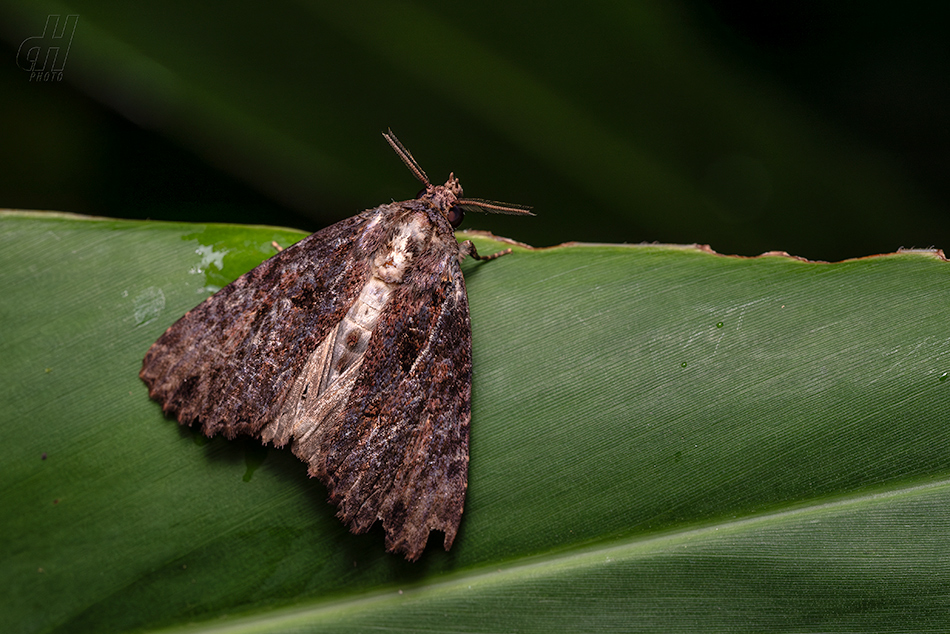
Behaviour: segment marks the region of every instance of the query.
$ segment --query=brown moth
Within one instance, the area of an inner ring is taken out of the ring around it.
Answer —
[[[468,210],[530,215],[529,208],[467,198],[453,173],[443,186],[434,186],[409,152],[390,131],[383,136],[425,188],[417,199],[380,205],[317,232],[276,255],[214,294],[171,326],[146,353],[140,375],[153,398],[182,424],[198,424],[205,435],[250,435],[279,447],[287,445],[325,485],[342,521],[353,533],[363,533],[381,519],[389,552],[401,552],[412,562],[421,556],[431,530],[443,531],[445,550],[451,547],[460,522],[467,485],[472,360],[469,309],[460,263],[467,255],[484,261],[509,253],[510,249],[482,258],[469,240],[458,244],[453,231]]]

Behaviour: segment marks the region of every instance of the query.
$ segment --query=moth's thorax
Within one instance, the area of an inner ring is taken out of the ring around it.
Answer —
[[[376,253],[372,262],[371,277],[378,279],[387,284],[399,284],[417,254],[421,251],[428,239],[431,229],[431,224],[425,214],[421,212],[415,212],[404,215],[402,221],[397,225],[392,239]]]
[[[422,198],[428,200],[445,217],[449,209],[461,199],[463,195],[463,191],[458,179],[454,175],[454,173],[450,173],[449,177],[445,184],[440,186],[428,184],[426,189],[426,193]]]

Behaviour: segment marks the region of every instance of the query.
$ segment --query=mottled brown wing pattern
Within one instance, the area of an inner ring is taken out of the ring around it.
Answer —
[[[355,533],[367,532],[377,519],[383,521],[387,550],[418,560],[432,530],[444,531],[446,551],[452,546],[461,519],[467,483],[472,361],[469,311],[459,260],[467,255],[486,261],[511,251],[480,257],[469,240],[459,245],[453,235],[466,209],[530,215],[528,208],[462,197],[462,187],[452,173],[443,186],[433,186],[417,162],[390,131],[384,137],[425,188],[416,200],[383,205],[326,228],[261,264],[182,317],[147,352],[140,375],[153,398],[185,425],[199,421],[204,434],[248,434],[278,446],[289,445],[326,485],[343,521]]]
[[[471,341],[467,298],[459,261],[459,247],[448,221],[432,208],[415,200],[382,206],[318,232],[261,264],[182,317],[148,351],[140,374],[155,398],[184,425],[199,422],[204,434],[252,435],[280,446],[291,441],[293,450],[326,485],[342,519],[353,532],[364,532],[381,519],[388,549],[415,561],[423,552],[431,529],[445,532],[444,548],[452,546],[462,515],[467,480],[471,377]],[[401,234],[410,264],[381,311],[361,360],[335,384],[320,389],[318,376],[325,375],[340,323],[375,272],[393,256]]]
[[[200,304],[171,326],[148,351],[140,375],[149,387],[150,396],[162,403],[163,410],[189,426],[198,419],[206,435],[222,432],[230,438],[240,434],[256,434],[280,407],[289,383],[317,345],[351,305],[367,274],[367,251],[388,238],[384,223],[369,231],[365,228],[375,209],[323,229],[279,253]]]
[[[339,517],[356,533],[365,532],[380,518],[386,533],[386,547],[391,552],[404,552],[410,561],[421,556],[431,529],[445,532],[444,549],[450,549],[461,519],[467,483],[471,382],[471,341],[468,305],[455,241],[447,224],[443,221],[449,240],[424,252],[409,278],[389,302],[375,331],[349,399],[344,424],[332,427],[316,451],[305,442],[294,445],[299,457],[311,460],[311,471],[327,484],[332,500],[340,506]]]

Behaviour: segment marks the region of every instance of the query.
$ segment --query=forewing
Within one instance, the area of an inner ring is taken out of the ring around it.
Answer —
[[[387,239],[384,222],[373,222],[377,215],[386,213],[387,205],[334,224],[284,250],[241,277],[186,314],[159,338],[145,356],[140,376],[148,385],[150,396],[161,403],[165,412],[173,413],[181,423],[191,424],[198,418],[207,436],[222,430],[229,438],[241,433],[254,434],[279,411],[288,389],[311,353],[352,304],[368,274],[367,254]]]
[[[431,529],[445,532],[444,548],[451,547],[462,515],[467,481],[471,386],[471,331],[465,287],[458,261],[458,247],[448,230],[448,240],[423,252],[409,277],[387,305],[374,332],[348,402],[344,423],[328,431],[317,448],[306,442],[295,443],[294,452],[312,465],[310,470],[327,484],[332,500],[340,506],[339,515],[354,533],[367,531],[377,519],[382,520],[389,552],[403,552],[410,561],[421,556]]]

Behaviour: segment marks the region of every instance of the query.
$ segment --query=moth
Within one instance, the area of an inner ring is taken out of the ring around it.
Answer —
[[[387,550],[415,561],[423,553],[431,530],[444,532],[444,549],[450,550],[460,523],[467,485],[472,365],[470,316],[460,262],[467,256],[488,261],[512,250],[480,257],[471,241],[457,242],[453,234],[467,210],[532,215],[528,207],[467,198],[453,173],[442,186],[432,185],[421,167],[390,130],[383,135],[424,188],[416,199],[381,205],[328,227],[283,250],[210,297],[173,324],[147,351],[140,374],[153,398],[182,424],[198,426],[204,435],[251,436],[278,447],[288,446],[325,485],[341,520],[355,534],[366,532],[378,520],[382,522]]]

